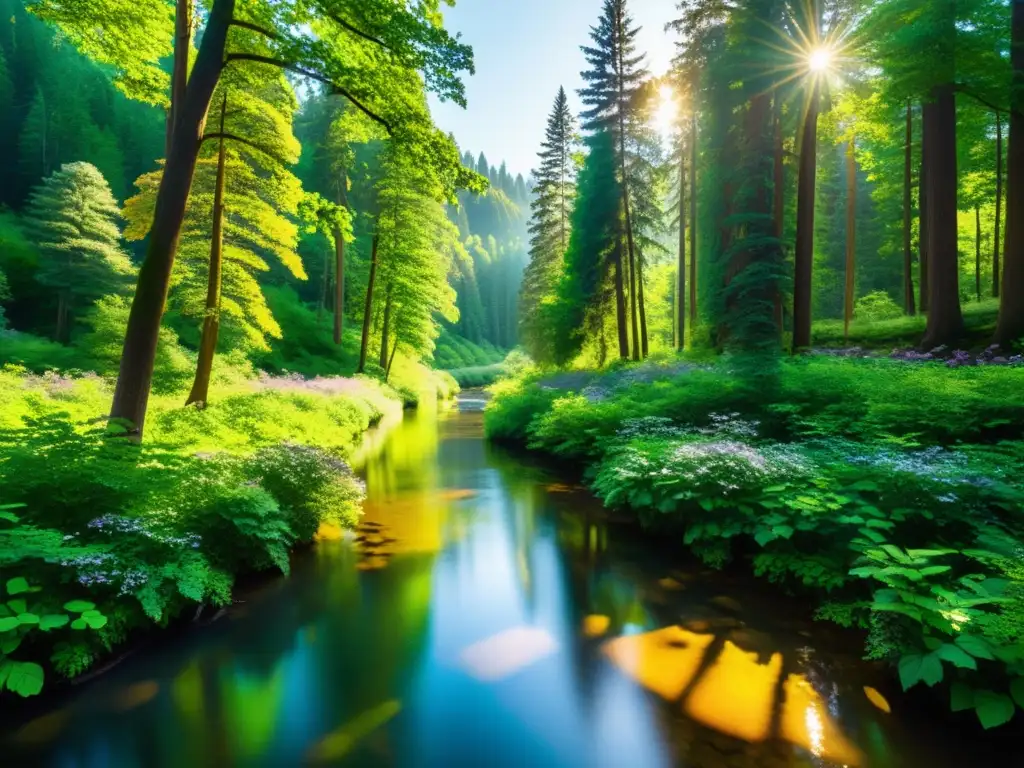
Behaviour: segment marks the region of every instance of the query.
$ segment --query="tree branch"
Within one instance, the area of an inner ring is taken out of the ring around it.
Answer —
[[[329,86],[333,93],[344,96],[349,101],[369,118],[384,127],[389,134],[393,134],[393,128],[387,120],[371,110],[345,89],[318,73],[287,61],[257,54],[241,53],[231,53],[226,56],[225,64],[235,61],[250,61],[275,66],[280,68],[311,79]]]
[[[974,91],[969,86],[962,84],[955,84],[955,90],[973,99],[982,105],[987,107],[998,114],[1006,114],[1009,110],[992,103],[985,98]]]
[[[381,39],[368,33],[362,31],[339,16],[335,14],[328,14],[328,18],[335,22],[346,30],[359,37],[376,44],[384,48],[390,52],[394,53],[394,49]]]
[[[235,141],[250,147],[264,155],[269,155],[273,157],[273,153],[269,152],[264,148],[252,141],[232,133],[226,132],[217,132],[213,133],[205,133],[200,140],[201,143],[211,140],[222,139],[231,141]]]
[[[274,31],[246,21],[236,19],[232,19],[230,25],[250,30],[274,40],[280,39],[280,36]]]

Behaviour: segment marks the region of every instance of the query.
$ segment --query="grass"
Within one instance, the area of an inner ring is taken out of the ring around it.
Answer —
[[[820,320],[814,323],[812,331],[812,342],[815,347],[835,348],[859,346],[866,349],[889,351],[897,347],[916,347],[924,335],[927,318],[923,314],[912,317],[902,317],[886,320],[854,320],[851,324],[849,338],[844,338],[843,320]],[[960,345],[968,349],[982,349],[989,345],[995,329],[999,303],[997,299],[987,299],[980,302],[970,302],[962,304],[965,332]]]

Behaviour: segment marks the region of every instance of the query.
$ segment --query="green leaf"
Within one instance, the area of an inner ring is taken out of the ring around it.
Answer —
[[[952,684],[951,689],[951,711],[958,712],[974,708],[975,702],[974,691],[964,683],[957,681]]]
[[[108,620],[107,617],[101,615],[99,616],[90,616],[84,619],[90,629],[98,630],[107,624]]]
[[[36,695],[42,690],[44,678],[44,671],[40,665],[29,662],[18,662],[9,660],[5,663],[9,665],[6,676],[6,685],[9,690],[24,697]]]
[[[82,613],[81,617],[87,619],[91,617],[95,617],[102,616],[101,612],[95,609],[91,609]]]
[[[87,601],[79,600],[75,600],[64,604],[64,610],[74,613],[82,613],[86,611],[95,609],[95,604]]]
[[[23,625],[38,625],[40,622],[40,618],[37,614],[29,613],[23,613],[18,615],[18,621]]]
[[[976,660],[970,655],[956,645],[946,643],[937,649],[936,653],[942,659],[951,663],[957,667],[966,669],[977,670],[977,665]]]
[[[0,638],[0,654],[8,655],[12,653],[20,646],[22,639],[21,635],[14,633],[8,633],[1,637]]]
[[[781,525],[773,528],[773,532],[778,536],[785,539],[790,539],[794,532],[794,528],[790,526],[786,525]]]
[[[39,628],[44,631],[47,631],[65,626],[69,623],[69,616],[62,614],[48,614],[50,615],[45,615],[41,618]]]
[[[858,491],[876,491],[880,488],[877,484],[871,481],[864,480],[860,480],[847,487],[849,490]]]
[[[994,658],[989,645],[984,639],[976,635],[966,634],[960,634],[955,639],[955,643],[962,649],[975,658],[990,660]]]
[[[27,612],[27,603],[24,599],[18,598],[7,602],[7,605],[14,614],[18,614]]]
[[[85,619],[78,618],[71,622],[71,629],[76,630],[82,630],[87,629],[88,625]]]
[[[860,528],[858,533],[860,533],[872,541],[877,544],[885,541],[885,536],[884,536],[876,531],[869,528]]]
[[[977,690],[975,694],[975,711],[983,727],[987,730],[1004,724],[1012,720],[1015,710],[1014,703],[1007,695],[985,690]]]
[[[934,652],[926,655],[914,654],[903,656],[899,662],[899,676],[905,691],[922,681],[931,687],[942,680],[943,670],[941,662]]]
[[[17,617],[5,617],[0,619],[0,633],[4,633],[12,631],[16,629],[20,626],[20,622]]]
[[[6,585],[7,593],[12,596],[23,593],[28,591],[29,587],[29,582],[24,578],[18,577],[9,580]]]
[[[779,537],[773,531],[766,529],[760,529],[755,535],[755,540],[759,546],[764,547],[769,543]]]
[[[871,577],[878,573],[881,569],[875,566],[867,566],[854,569],[848,572],[851,575],[863,578]]]
[[[880,548],[898,562],[906,564],[910,562],[910,558],[897,546],[890,544],[883,544]]]
[[[951,566],[929,566],[919,570],[920,576],[928,576],[941,574],[951,570]]]
[[[1024,708],[1024,677],[1017,677],[1010,683],[1010,692],[1012,697],[1019,707]]]

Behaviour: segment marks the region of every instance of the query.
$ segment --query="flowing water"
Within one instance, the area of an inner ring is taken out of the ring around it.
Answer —
[[[1024,764],[1024,760],[993,757],[943,729],[918,723],[912,705],[894,691],[888,677],[858,659],[856,640],[809,622],[798,605],[749,580],[704,570],[656,553],[629,528],[610,526],[594,499],[571,481],[484,442],[479,402],[467,397],[456,410],[407,414],[400,424],[370,433],[358,462],[369,486],[363,525],[355,535],[331,536],[297,558],[291,578],[270,580],[213,622],[166,637],[40,711],[27,712],[4,745],[0,764],[101,768],[300,765],[472,767],[606,766],[612,768],[682,765],[712,768],[806,766],[939,767]]]

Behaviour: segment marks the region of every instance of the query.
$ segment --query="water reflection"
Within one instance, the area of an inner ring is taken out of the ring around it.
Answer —
[[[482,414],[443,411],[409,414],[389,431],[371,435],[357,457],[369,489],[364,518],[357,532],[325,531],[318,548],[295,562],[292,578],[268,581],[212,625],[185,632],[142,652],[60,703],[54,711],[19,714],[22,726],[9,746],[19,765],[86,766],[289,766],[309,763],[350,766],[715,766],[939,766],[960,764],[943,745],[934,755],[908,737],[885,697],[859,677],[862,666],[851,660],[846,673],[836,657],[813,649],[802,620],[717,573],[678,569],[606,524],[601,511],[583,489],[489,446],[482,439]]]

